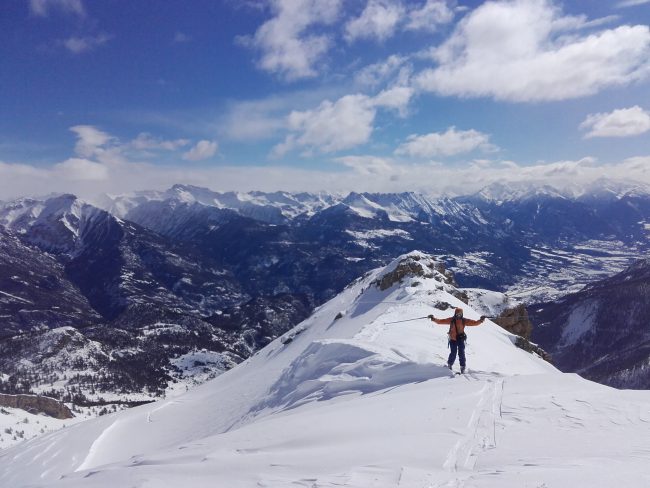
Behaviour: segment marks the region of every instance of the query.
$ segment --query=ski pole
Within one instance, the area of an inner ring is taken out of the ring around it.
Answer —
[[[428,318],[428,316],[422,316],[424,317],[419,317],[415,318],[402,320],[389,322],[384,322],[384,324],[388,324],[399,323],[410,321],[418,320],[426,318]]]

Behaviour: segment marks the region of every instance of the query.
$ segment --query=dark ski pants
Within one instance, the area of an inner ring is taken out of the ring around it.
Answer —
[[[460,365],[463,369],[466,365],[465,346],[465,341],[449,341],[450,348],[451,350],[448,359],[448,363],[451,367],[454,363],[456,358],[457,353],[458,353]]]

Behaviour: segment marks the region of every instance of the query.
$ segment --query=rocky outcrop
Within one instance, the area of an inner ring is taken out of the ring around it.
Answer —
[[[74,417],[69,408],[64,404],[52,398],[34,395],[16,395],[0,394],[0,406],[4,407],[21,409],[33,414],[44,414],[51,417],[59,419],[70,419]]]
[[[531,353],[536,354],[547,362],[552,363],[552,358],[550,354],[536,344],[529,341],[533,330],[533,326],[529,318],[526,307],[522,304],[506,309],[497,317],[492,320],[509,332],[518,336],[514,342],[517,347]]]
[[[530,340],[533,328],[533,326],[529,319],[528,313],[526,307],[522,304],[505,310],[496,318],[492,320],[503,328],[512,333],[521,337],[526,340]]]
[[[445,284],[449,286],[448,292],[465,303],[468,303],[468,296],[462,291],[457,289],[457,284],[451,271],[446,269],[445,265],[441,262],[435,260],[430,256],[417,252],[412,252],[399,262],[395,267],[378,278],[374,283],[379,289],[383,291],[398,283],[402,282],[404,278],[409,276],[413,277],[434,278],[434,276]]]
[[[515,346],[527,352],[537,354],[541,358],[549,363],[553,363],[552,356],[547,352],[543,349],[537,345],[522,337],[518,336],[515,341]]]

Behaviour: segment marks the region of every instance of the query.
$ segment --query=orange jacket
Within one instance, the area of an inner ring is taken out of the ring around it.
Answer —
[[[455,319],[454,316],[442,319],[431,318],[432,321],[439,325],[450,325],[449,333],[449,337],[451,341],[456,341],[457,337],[457,332],[463,334],[465,326],[477,326],[482,324],[484,320],[472,320],[464,318],[456,321],[456,326],[452,325],[452,321]]]

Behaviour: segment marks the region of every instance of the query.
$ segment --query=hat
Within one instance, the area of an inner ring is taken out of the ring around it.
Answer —
[[[461,314],[459,315],[463,315],[463,309],[459,307],[457,307],[454,314],[456,315]]]

